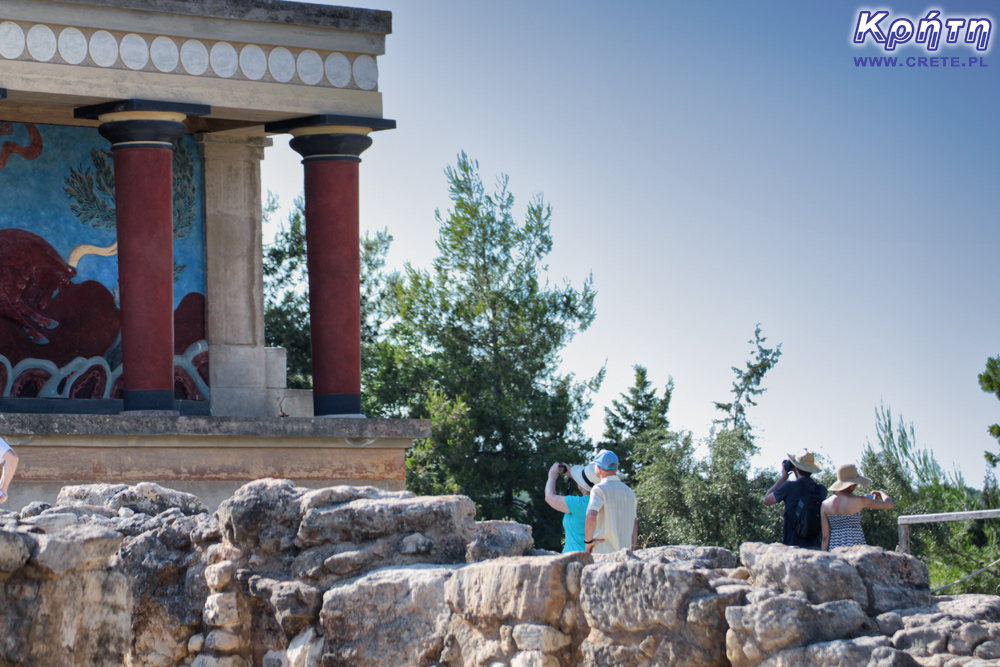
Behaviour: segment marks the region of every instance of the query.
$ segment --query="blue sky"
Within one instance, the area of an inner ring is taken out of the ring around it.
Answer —
[[[565,351],[563,369],[588,378],[607,363],[607,376],[587,426],[592,437],[601,436],[603,407],[632,383],[632,364],[644,364],[658,387],[673,376],[672,425],[704,436],[714,416],[713,401],[728,400],[733,366],[744,364],[755,325],[785,353],[766,381],[768,391],[750,413],[762,451],[755,464],[775,468],[786,452],[812,448],[837,464],[855,461],[874,432],[874,412],[882,402],[915,426],[918,442],[978,487],[984,475],[983,451],[998,446],[985,430],[1000,419],[1000,402],[979,390],[976,376],[1000,350],[996,267],[1000,242],[998,169],[1000,61],[992,42],[985,56],[964,45],[941,48],[937,56],[982,57],[987,66],[856,68],[854,56],[892,56],[874,44],[854,48],[849,41],[860,9],[884,9],[916,19],[937,7],[944,17],[992,16],[990,2],[857,4],[784,2],[501,2],[385,0],[370,7],[393,11],[393,31],[379,64],[385,116],[399,121],[398,130],[378,134],[362,165],[362,226],[394,234],[390,265],[430,266],[437,232],[433,210],[449,206],[443,171],[461,149],[480,162],[484,181],[506,172],[521,204],[540,191],[554,208],[550,278],[579,285],[592,271],[597,292],[597,322]],[[287,204],[301,191],[301,170],[285,139],[277,136],[264,164],[263,183]],[[928,57],[922,46],[899,46],[898,57]]]

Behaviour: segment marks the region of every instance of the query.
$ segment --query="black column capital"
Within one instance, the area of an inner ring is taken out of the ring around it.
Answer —
[[[175,120],[136,119],[104,122],[98,129],[100,135],[112,143],[112,150],[127,148],[167,148],[172,150],[176,141],[185,133],[186,127],[182,122]]]
[[[337,134],[307,134],[294,137],[289,143],[290,147],[303,156],[303,163],[318,161],[340,161],[361,162],[360,155],[372,145],[373,141],[367,134]]]

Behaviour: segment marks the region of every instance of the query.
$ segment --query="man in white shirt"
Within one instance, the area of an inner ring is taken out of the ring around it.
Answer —
[[[601,450],[592,462],[596,465],[596,474],[600,481],[592,488],[585,521],[584,544],[588,553],[612,553],[625,548],[635,549],[638,535],[638,529],[636,508],[637,504],[634,492],[620,480],[617,474],[619,464],[617,455],[608,450]]]
[[[0,503],[7,501],[7,490],[16,470],[18,461],[18,456],[4,439],[0,436],[0,462],[2,462],[3,469],[0,475]]]

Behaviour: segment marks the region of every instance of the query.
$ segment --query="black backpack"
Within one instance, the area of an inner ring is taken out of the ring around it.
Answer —
[[[800,497],[793,510],[792,525],[794,534],[802,540],[812,541],[819,538],[821,534],[821,518],[820,511],[822,500],[819,496],[817,484],[810,479],[810,485],[809,493]]]

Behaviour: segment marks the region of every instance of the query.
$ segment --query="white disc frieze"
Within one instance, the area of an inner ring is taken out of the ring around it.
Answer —
[[[207,71],[209,64],[209,54],[207,49],[200,41],[194,40],[188,40],[182,45],[180,53],[181,62],[185,70],[190,74],[198,77]]]
[[[111,33],[106,30],[99,30],[90,36],[90,59],[102,67],[110,67],[118,61],[118,41]]]
[[[218,42],[211,49],[210,61],[213,70],[219,77],[226,78],[232,77],[237,71],[239,67],[239,57],[234,47],[230,44],[226,42]]]
[[[20,26],[10,21],[0,23],[0,56],[7,59],[15,59],[21,56],[24,51],[26,43],[24,33]]]
[[[277,47],[272,50],[268,59],[269,68],[272,76],[278,82],[285,83],[291,80],[294,76],[296,72],[296,63],[295,58],[289,50],[283,47]]]
[[[254,45],[247,45],[241,50],[239,58],[240,68],[246,78],[255,81],[259,80],[267,73],[267,57],[263,50],[258,46]]]
[[[163,36],[159,36],[154,39],[150,48],[150,54],[152,62],[157,69],[162,72],[172,72],[177,68],[180,58],[179,49],[173,40]]]
[[[52,59],[55,55],[57,51],[57,40],[55,35],[49,27],[44,25],[35,25],[28,31],[27,38],[27,47],[30,54],[35,60],[42,62],[46,62]]]
[[[322,59],[316,51],[306,50],[299,54],[297,61],[297,69],[299,77],[303,82],[309,85],[316,85],[321,81],[324,75],[324,64]]]
[[[325,64],[326,75],[328,79],[333,86],[342,88],[350,84],[352,73],[352,69],[350,61],[344,54],[338,53],[333,53],[327,57]]]
[[[87,55],[88,49],[88,45],[86,37],[79,29],[70,27],[61,31],[58,40],[58,48],[59,54],[64,61],[72,65],[77,65],[83,62]]]
[[[120,53],[122,61],[129,69],[138,70],[145,68],[149,61],[149,49],[147,43],[141,36],[134,34],[129,34],[122,38],[120,49]]]
[[[378,79],[378,68],[375,59],[366,55],[361,55],[356,58],[353,67],[354,80],[360,89],[367,90],[372,90],[377,87]]]

